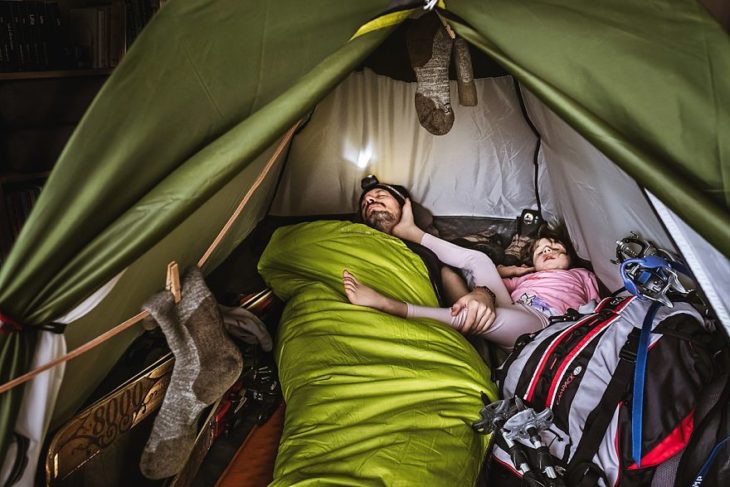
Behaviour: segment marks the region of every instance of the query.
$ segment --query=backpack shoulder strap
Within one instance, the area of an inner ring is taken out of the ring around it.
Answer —
[[[576,449],[576,453],[569,462],[566,474],[569,485],[582,486],[590,486],[595,485],[598,478],[592,460],[604,436],[618,404],[628,393],[632,380],[637,355],[640,333],[640,329],[634,328],[629,334],[626,342],[619,353],[619,361],[612,377],[600,401],[586,419],[586,424],[592,426],[585,430]]]

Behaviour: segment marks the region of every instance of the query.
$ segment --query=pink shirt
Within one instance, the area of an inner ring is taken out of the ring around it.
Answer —
[[[519,302],[533,307],[548,315],[562,315],[570,308],[577,309],[582,305],[592,300],[599,300],[598,288],[595,275],[589,270],[582,268],[575,268],[566,270],[547,270],[530,273],[525,276],[502,279],[512,299],[515,303]]]

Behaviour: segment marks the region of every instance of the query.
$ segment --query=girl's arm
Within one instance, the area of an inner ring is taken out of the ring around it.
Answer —
[[[402,210],[401,222],[393,228],[393,234],[398,237],[421,244],[435,253],[439,260],[445,264],[459,269],[464,272],[471,287],[482,286],[488,287],[495,295],[497,307],[512,304],[511,299],[493,262],[483,253],[461,247],[424,232],[415,225],[410,200],[406,200]]]
[[[520,277],[527,274],[531,273],[535,271],[535,267],[529,267],[524,265],[520,266],[511,265],[507,266],[503,265],[498,265],[497,268],[499,275],[503,278]]]

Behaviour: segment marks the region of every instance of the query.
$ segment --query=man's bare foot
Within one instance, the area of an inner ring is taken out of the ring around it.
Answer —
[[[366,285],[360,283],[352,274],[345,270],[343,273],[343,283],[348,300],[353,304],[374,308],[382,310],[385,297]]]
[[[371,288],[361,283],[350,273],[346,270],[343,271],[343,283],[346,295],[349,301],[353,304],[373,308],[388,313],[403,317],[405,317],[407,310],[405,303],[400,302],[382,295]]]
[[[393,235],[402,239],[417,243],[420,243],[423,237],[424,233],[415,223],[410,199],[407,198],[402,208],[401,220],[393,227],[392,232]]]

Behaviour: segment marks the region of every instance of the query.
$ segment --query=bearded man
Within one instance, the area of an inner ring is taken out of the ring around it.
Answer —
[[[452,313],[457,314],[464,309],[468,309],[464,325],[460,331],[465,334],[480,334],[488,329],[495,320],[495,308],[494,295],[484,288],[478,287],[470,291],[461,277],[454,270],[440,262],[434,253],[420,244],[403,240],[408,247],[422,258],[428,270],[435,291],[442,305],[452,307]],[[393,230],[401,221],[403,206],[410,195],[404,186],[379,182],[376,177],[371,175],[361,181],[362,192],[359,202],[359,216],[366,225],[390,235],[394,235]]]

